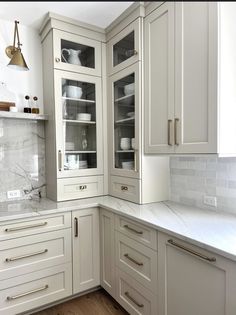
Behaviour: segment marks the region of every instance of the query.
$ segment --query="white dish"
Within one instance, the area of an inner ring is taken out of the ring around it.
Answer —
[[[125,85],[124,88],[124,93],[126,96],[134,93],[134,83],[130,83],[132,84]]]
[[[66,96],[71,98],[75,98],[80,99],[82,95],[82,89],[81,87],[68,85],[68,86],[65,87],[66,92]]]
[[[91,119],[91,114],[89,113],[78,113],[77,116],[77,120],[90,121]]]
[[[135,112],[128,112],[126,115],[131,118],[132,117],[134,117]]]

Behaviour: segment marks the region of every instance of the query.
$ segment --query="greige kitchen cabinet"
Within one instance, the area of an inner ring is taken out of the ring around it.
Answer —
[[[235,313],[236,305],[234,294],[236,284],[235,265],[236,263],[216,254],[202,249],[183,241],[162,233],[158,233],[158,291],[157,295],[158,299],[158,314],[163,315],[197,315],[201,314],[208,315],[232,315]]]
[[[100,244],[101,278],[101,286],[115,299],[115,261],[114,263],[115,257],[115,238],[114,232],[115,216],[113,212],[107,211],[103,209],[100,209]]]
[[[110,30],[108,37],[114,35],[108,42],[108,65],[114,65],[110,70],[111,74],[108,79],[108,129],[109,173],[109,194],[113,196],[131,201],[137,203],[146,203],[168,199],[168,184],[169,164],[168,157],[155,157],[144,155],[144,150],[143,145],[144,141],[143,114],[145,110],[143,99],[143,83],[142,56],[142,37],[143,19],[139,12],[136,12],[138,16],[134,19],[132,23],[128,23],[127,18],[122,21],[124,27],[121,31],[118,26]],[[125,55],[131,49],[139,49],[138,53],[126,59]],[[129,39],[131,46],[128,47],[126,35],[133,31],[134,41]],[[123,58],[120,55],[122,50],[124,54]],[[119,62],[114,61],[117,56]]]
[[[72,239],[73,255],[73,293],[75,294],[95,287],[100,285],[100,253],[99,230],[99,208],[90,208],[88,209],[80,210],[72,212],[72,223],[73,221],[72,229],[73,241]]]
[[[233,104],[235,99],[235,92],[234,86],[236,65],[233,53],[236,43],[233,31],[235,23],[235,4],[215,2],[180,2],[172,3],[166,2],[152,12],[144,18],[144,42],[145,84],[144,88],[146,109],[145,114],[145,153],[179,154],[186,153],[216,153],[222,156],[236,156],[236,144],[232,135],[236,133],[236,128],[233,119],[235,112]]]
[[[48,22],[41,31],[43,50],[43,56],[45,111],[50,115],[49,122],[46,126],[46,152],[47,196],[53,200],[60,201],[102,195],[104,191],[104,167],[106,151],[104,140],[106,131],[103,122],[103,117],[105,105],[103,93],[103,87],[105,78],[104,67],[104,45],[105,36],[93,27],[89,28],[82,25],[78,25],[73,21],[69,22],[49,15]]]

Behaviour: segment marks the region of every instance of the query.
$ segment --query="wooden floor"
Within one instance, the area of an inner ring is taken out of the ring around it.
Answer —
[[[61,304],[39,312],[33,314],[35,315],[127,315],[128,313],[113,299],[103,290],[101,290],[91,293],[85,295]]]

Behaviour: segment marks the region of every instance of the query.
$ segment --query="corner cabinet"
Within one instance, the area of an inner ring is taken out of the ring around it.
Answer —
[[[235,296],[236,277],[235,272],[235,262],[213,253],[207,251],[162,233],[158,233],[158,314],[163,315],[197,315],[201,314],[208,315],[234,315],[236,307]]]
[[[236,156],[236,143],[233,138],[236,131],[234,120],[235,114],[235,98],[236,94],[234,88],[236,63],[233,54],[236,42],[233,30],[236,25],[236,7],[235,3],[205,2],[166,2],[146,16],[144,20],[144,31],[145,101],[146,108],[145,115],[145,153],[172,154],[216,153],[222,156]]]
[[[140,204],[168,199],[168,157],[155,157],[144,155],[143,144],[144,131],[143,126],[143,115],[144,111],[143,92],[143,77],[141,55],[142,57],[142,38],[143,18],[139,17],[120,31],[119,28],[111,30],[112,37],[108,43],[108,65],[110,65],[108,83],[108,127],[109,133],[108,137],[109,163],[109,194],[116,197]]]
[[[106,131],[103,126],[103,89],[104,71],[102,71],[102,57],[103,45],[100,33],[86,28],[56,20],[52,17],[49,21],[51,26],[46,35],[42,32],[43,59],[44,93],[45,112],[50,116],[46,129],[46,163],[47,185],[47,197],[54,200],[59,201],[103,195],[104,191],[104,146],[103,139]],[[75,31],[81,35],[74,35]],[[64,27],[64,31],[59,29]]]

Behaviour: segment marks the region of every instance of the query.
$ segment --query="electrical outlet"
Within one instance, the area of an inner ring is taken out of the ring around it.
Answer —
[[[17,198],[21,197],[21,195],[20,190],[15,190],[11,191],[7,191],[7,195],[8,199]]]
[[[213,196],[204,196],[204,204],[214,207],[217,207],[217,198]]]

